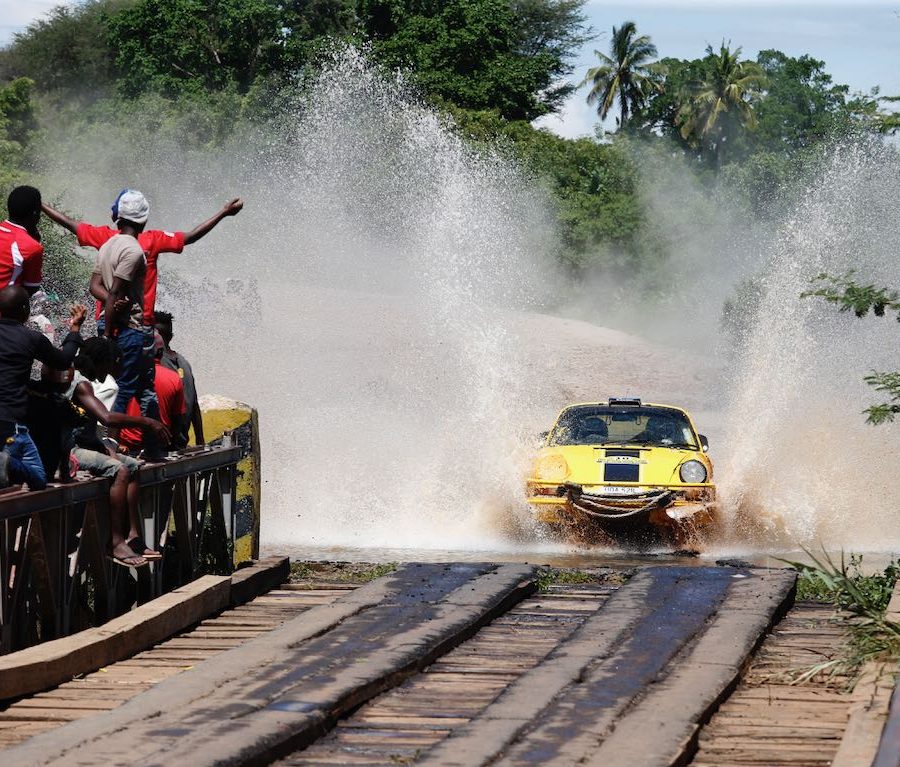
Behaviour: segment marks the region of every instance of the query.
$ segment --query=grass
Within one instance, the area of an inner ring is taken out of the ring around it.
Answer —
[[[612,572],[605,570],[601,573],[565,568],[544,567],[539,570],[537,582],[539,592],[546,592],[554,585],[572,585],[603,582],[608,583],[623,583],[631,577],[633,571]]]
[[[353,583],[366,583],[397,571],[398,563],[381,563],[377,564],[365,563],[329,562],[322,563],[300,562],[291,562],[291,582],[310,581],[323,581]]]
[[[850,612],[854,617],[847,623],[850,637],[843,655],[806,668],[793,679],[799,684],[821,674],[831,676],[846,675],[854,678],[866,663],[888,663],[893,666],[900,664],[900,623],[887,619],[885,613],[896,582],[900,576],[900,561],[893,561],[880,572],[869,575],[864,574],[861,569],[863,559],[861,555],[850,555],[849,561],[842,555],[838,564],[826,552],[819,558],[806,551],[812,564],[782,560],[799,571],[797,600],[830,602],[840,609]]]

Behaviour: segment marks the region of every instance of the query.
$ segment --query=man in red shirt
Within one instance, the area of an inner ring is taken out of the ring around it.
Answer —
[[[171,433],[179,433],[183,428],[187,417],[183,382],[178,373],[164,366],[161,361],[166,347],[162,338],[156,331],[154,341],[155,368],[154,387],[159,405],[160,420],[166,425]],[[123,428],[120,432],[120,443],[128,448],[133,455],[142,447],[142,433],[140,429]],[[137,399],[133,398],[128,405],[126,414],[132,416],[142,415]]]
[[[40,237],[37,227],[42,208],[41,195],[36,188],[28,186],[20,186],[13,189],[7,200],[8,219],[0,224],[0,288],[15,285],[22,285],[30,295],[36,292],[42,280],[43,249],[40,243]]]
[[[161,253],[180,253],[185,245],[192,244],[210,232],[223,218],[236,215],[243,207],[242,199],[234,198],[227,203],[215,215],[186,233],[178,231],[145,230],[138,235],[138,242],[146,254],[146,271],[144,283],[145,294],[144,307],[144,325],[152,328],[154,324],[154,312],[158,280],[158,258]],[[119,230],[106,226],[96,226],[83,222],[77,222],[46,204],[42,204],[41,209],[53,221],[76,235],[79,245],[92,247],[98,249],[109,239],[117,234]],[[91,282],[91,293],[98,301],[95,317],[99,319],[105,297],[101,286]],[[124,189],[119,194],[111,207],[113,221],[117,222],[119,218],[118,203],[123,195],[134,190]]]

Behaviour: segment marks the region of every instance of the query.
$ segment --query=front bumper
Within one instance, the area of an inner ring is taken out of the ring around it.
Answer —
[[[537,520],[551,524],[577,524],[590,521],[609,529],[624,528],[636,528],[647,525],[659,527],[705,526],[714,522],[717,515],[715,486],[709,483],[693,485],[660,486],[598,485],[588,486],[534,482],[529,482],[527,502],[534,508]]]

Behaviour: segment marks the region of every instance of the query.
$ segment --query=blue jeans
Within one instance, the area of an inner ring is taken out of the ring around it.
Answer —
[[[131,328],[120,329],[116,342],[122,353],[121,370],[116,380],[119,387],[119,391],[112,409],[116,412],[125,413],[132,398],[137,399],[142,415],[159,420],[159,407],[154,385],[153,338],[152,332],[141,331]]]
[[[6,430],[3,449],[10,456],[8,467],[10,482],[14,484],[27,483],[30,490],[41,490],[47,487],[47,478],[40,455],[26,427],[22,425],[16,424],[12,433]]]
[[[143,331],[132,328],[120,329],[116,342],[122,354],[121,370],[116,382],[120,388],[112,410],[124,414],[131,399],[136,397],[142,415],[156,420],[160,419],[158,399],[154,388],[153,329],[149,328]],[[153,456],[163,453],[163,447],[149,430],[145,429],[143,440],[145,449]]]

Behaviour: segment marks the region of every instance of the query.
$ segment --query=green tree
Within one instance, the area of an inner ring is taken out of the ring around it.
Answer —
[[[115,55],[118,90],[125,95],[134,96],[150,91],[157,91],[168,96],[231,88],[245,93],[258,76],[280,70],[283,62],[285,35],[281,6],[267,0],[138,0],[108,20],[108,41]]]
[[[858,319],[866,316],[870,311],[877,317],[883,317],[888,313],[893,313],[900,322],[900,291],[872,284],[864,284],[855,279],[854,273],[851,271],[837,277],[822,273],[815,279],[822,287],[803,293],[801,297],[819,297],[832,304],[836,305],[841,312],[853,312]],[[873,372],[864,378],[865,382],[887,397],[886,401],[874,405],[864,410],[868,422],[875,425],[893,421],[900,412],[900,372]]]
[[[362,33],[371,40],[376,58],[386,66],[410,71],[412,79],[428,96],[471,110],[496,109],[506,120],[531,120],[556,109],[574,87],[561,80],[572,70],[568,59],[586,38],[581,11],[583,0],[407,0],[360,0],[358,11]]]
[[[284,69],[298,69],[314,61],[331,39],[349,40],[354,38],[358,28],[355,0],[288,0],[281,4],[281,21],[285,35],[284,48]]]
[[[823,62],[806,55],[794,58],[775,50],[763,50],[756,59],[766,77],[765,96],[759,100],[755,110],[757,122],[756,141],[770,150],[803,148],[847,131],[855,120],[847,104],[848,86],[834,84],[830,75],[825,72]]]
[[[28,78],[20,77],[0,88],[0,125],[3,129],[7,140],[15,142],[21,146],[25,146],[37,128],[37,124],[32,99],[34,87],[34,82]]]
[[[46,16],[32,23],[22,32],[15,35],[11,44],[0,51],[0,79],[6,80],[23,76],[32,79],[42,92],[67,91],[67,98],[76,97],[81,101],[94,99],[105,94],[109,89],[114,77],[113,63],[114,55],[107,41],[106,21],[132,0],[85,0],[73,5],[59,5],[50,10]]]
[[[682,95],[683,101],[678,117],[682,137],[693,145],[709,151],[714,159],[716,167],[721,167],[724,162],[727,142],[738,137],[742,131],[754,129],[756,124],[753,103],[766,81],[764,72],[755,62],[738,60],[742,49],[738,47],[733,51],[723,42],[717,54],[710,44],[706,49],[705,72],[703,79],[690,84]]]
[[[649,92],[657,87],[651,65],[657,54],[657,48],[646,35],[637,36],[636,24],[632,21],[626,21],[620,28],[613,26],[609,56],[596,49],[595,54],[601,61],[600,65],[588,70],[583,84],[592,84],[587,99],[589,104],[597,104],[597,110],[601,120],[606,118],[617,99],[620,111],[618,126],[623,129],[628,123],[629,115],[640,110]]]
[[[645,132],[663,135],[681,144],[687,149],[688,145],[681,136],[679,117],[679,112],[683,105],[683,96],[691,84],[702,80],[706,73],[705,59],[683,60],[672,58],[662,58],[653,65],[653,73],[657,79],[657,87],[650,89],[641,105],[635,109],[630,118],[632,125],[639,127]]]

